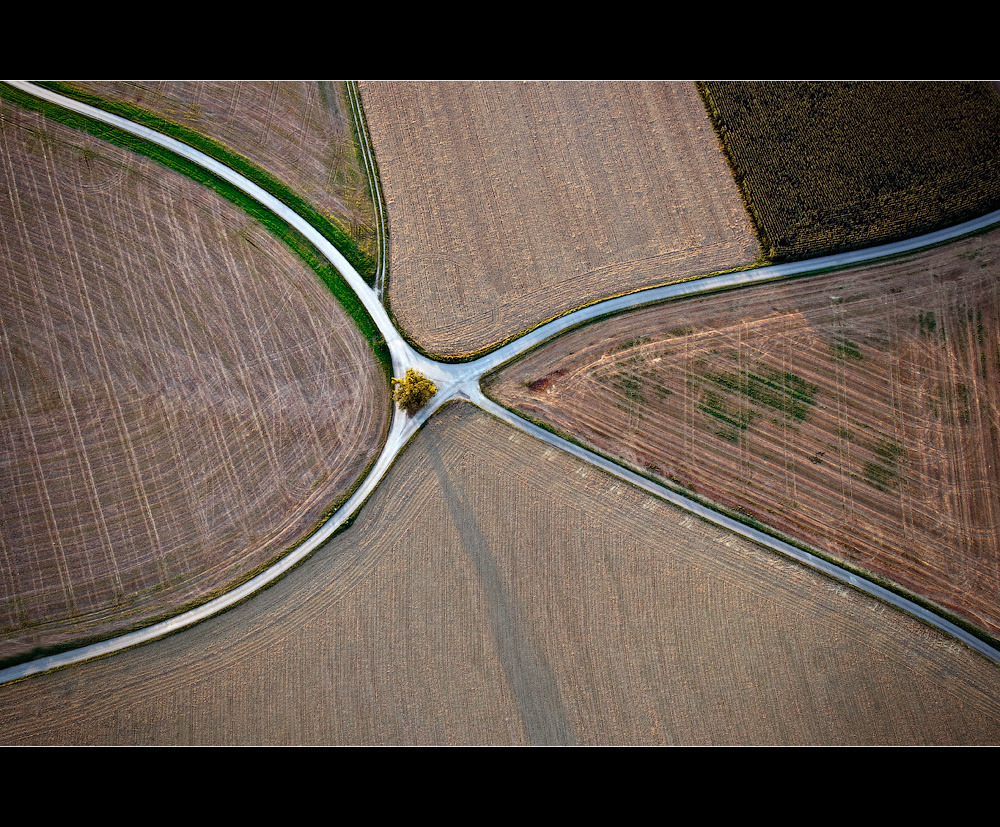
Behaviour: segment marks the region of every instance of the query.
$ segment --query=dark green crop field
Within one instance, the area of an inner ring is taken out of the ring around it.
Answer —
[[[928,82],[711,82],[698,85],[746,203],[760,233],[763,248],[773,260],[794,260],[889,242],[960,223],[1000,208],[1000,96],[990,83]]]

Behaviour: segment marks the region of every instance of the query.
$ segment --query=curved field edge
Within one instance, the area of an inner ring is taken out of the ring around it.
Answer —
[[[391,280],[385,303],[397,328],[414,350],[438,361],[456,363],[478,358],[553,320],[607,298],[721,272],[760,266],[760,247],[693,83],[416,83],[360,83],[395,232]]]
[[[36,676],[58,671],[72,665],[98,660],[174,636],[241,605],[275,585],[311,559],[319,551],[354,525],[361,516],[364,506],[380,493],[377,482],[316,546],[235,599],[225,600],[226,596],[234,593],[289,559],[331,522],[338,511],[356,494],[380,459],[381,455],[375,457],[357,478],[346,498],[338,497],[336,503],[301,541],[265,565],[258,566],[248,575],[204,600],[192,601],[176,611],[162,615],[127,630],[104,636],[81,637],[75,643],[35,649],[32,655],[0,660],[0,686],[20,682]],[[380,482],[400,460],[424,429],[425,420],[406,440],[391,457],[379,477]],[[224,601],[224,605],[205,611],[197,612],[215,601]],[[460,400],[448,400],[440,409],[450,408],[460,404]],[[35,664],[36,668],[24,669],[25,664]],[[158,625],[165,625],[161,630],[154,629]],[[70,657],[58,658],[67,652]]]
[[[786,534],[744,512],[728,507],[671,480],[653,475],[648,469],[638,466],[538,417],[507,404],[491,392],[491,380],[516,363],[537,352],[564,335],[612,318],[626,315],[639,307],[604,315],[596,319],[582,322],[539,344],[488,372],[482,377],[481,390],[485,397],[505,410],[573,445],[595,455],[679,496],[836,567],[853,576],[871,583],[959,628],[1000,653],[1000,640],[968,620],[949,611],[942,606],[886,578],[830,553],[814,547],[797,538]],[[643,305],[641,309],[674,304],[684,299],[672,299],[647,305]],[[772,281],[783,281],[806,276],[780,277]],[[740,288],[727,288],[712,293],[732,292]],[[840,581],[856,589],[848,579]]]
[[[238,188],[195,163],[160,146],[112,126],[54,105],[0,82],[0,96],[26,109],[39,112],[60,123],[85,132],[95,137],[149,158],[207,187],[237,206],[264,226],[308,266],[330,290],[369,343],[388,380],[391,375],[391,359],[384,338],[373,320],[345,279],[309,241],[272,212]]]
[[[133,104],[105,99],[85,92],[71,83],[61,82],[40,82],[39,86],[151,128],[187,144],[233,169],[283,202],[308,222],[340,251],[367,283],[372,284],[376,276],[377,261],[360,249],[350,234],[335,222],[327,218],[310,203],[268,172],[214,139],[162,117]],[[360,151],[360,137],[353,117],[350,121],[356,153]]]
[[[391,375],[391,359],[383,337],[356,295],[338,271],[303,236],[246,194],[190,161],[123,131],[52,105],[0,82],[0,96],[24,109],[37,112],[60,123],[144,156],[205,186],[243,210],[288,247],[295,257],[307,265],[334,296],[371,347],[380,371],[388,380]],[[83,635],[73,641],[37,647],[28,652],[0,660],[0,670],[114,639],[168,620],[212,601],[258,576],[310,540],[353,495],[363,483],[376,463],[381,452],[378,448],[349,486],[340,492],[299,539],[227,583],[166,611],[150,615],[107,634]],[[391,424],[391,418],[387,416],[377,443],[384,446]],[[351,523],[349,518],[341,528]]]
[[[346,494],[338,499],[297,544],[288,547],[268,561],[249,570],[240,577],[200,598],[180,605],[176,608],[147,618],[140,622],[106,635],[82,636],[74,642],[36,648],[28,653],[0,660],[0,686],[63,669],[73,664],[96,660],[133,649],[155,640],[162,640],[185,631],[222,613],[238,607],[274,585],[307,561],[313,554],[353,525],[359,514],[360,507],[346,517],[334,531],[311,554],[306,555],[253,591],[210,614],[176,626],[145,639],[124,643],[107,651],[91,654],[82,650],[124,639],[170,621],[174,621],[225,596],[264,574],[282,560],[287,558],[316,535],[338,510],[356,491],[377,461],[377,457],[371,461]],[[17,667],[79,651],[81,656],[22,674],[13,674]]]
[[[84,636],[70,642],[35,648],[29,652],[0,660],[0,685],[63,668],[69,663],[46,668],[22,677],[3,678],[2,672],[23,665],[114,641],[181,617],[208,604],[254,580],[294,552],[318,533],[343,504],[347,502],[370,472],[376,461],[376,456],[368,464],[349,489],[342,493],[298,542],[285,548],[271,558],[246,571],[226,584],[164,612],[153,615],[109,633]],[[309,558],[303,558],[255,591],[220,610],[225,611],[240,605],[276,583]],[[75,663],[106,657],[149,642],[144,640],[117,648],[110,652],[82,657],[71,662]],[[155,639],[161,639],[181,632],[209,618],[204,618],[160,634]],[[329,542],[352,524],[356,516],[356,512],[339,526],[324,543]]]
[[[758,269],[760,262],[750,266],[744,266],[670,280],[654,285],[641,287],[600,297],[561,312],[505,338],[480,349],[461,354],[443,354],[428,350],[419,343],[403,328],[399,326],[390,306],[388,294],[386,292],[385,305],[389,316],[400,335],[416,352],[430,359],[447,364],[460,364],[474,361],[497,351],[517,341],[527,335],[558,320],[612,300],[650,292],[666,287],[709,279],[718,276]],[[569,328],[558,335],[588,324],[616,315],[627,310],[612,312]],[[722,287],[719,291],[737,289],[730,287]],[[526,352],[536,349],[539,345]]]
[[[110,658],[4,688],[0,724],[4,743],[284,743],[435,744],[538,743],[983,743],[996,741],[996,666],[920,624],[750,544],[725,535],[546,446],[528,447],[529,437],[498,425],[470,406],[430,427],[355,528],[263,596],[188,633]],[[512,543],[488,528],[501,520]]]

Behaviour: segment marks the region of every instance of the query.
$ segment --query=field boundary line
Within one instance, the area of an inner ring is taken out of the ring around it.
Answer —
[[[888,259],[938,245],[989,229],[1000,222],[1000,209],[973,220],[911,239],[862,250],[836,254],[803,261],[769,265],[726,273],[692,278],[640,290],[595,302],[552,319],[486,354],[465,362],[477,365],[492,365],[485,372],[520,357],[528,350],[571,329],[614,315],[649,305],[766,283],[816,275],[882,259]]]
[[[878,599],[957,639],[995,663],[1000,664],[1000,651],[942,615],[863,576],[727,515],[656,482],[603,455],[562,437],[547,429],[524,418],[488,397],[472,400],[486,412],[529,435],[565,452],[688,512],[708,522],[728,530],[835,580]]]
[[[166,148],[199,165],[246,193],[303,235],[338,270],[386,340],[395,376],[401,376],[410,365],[438,384],[439,393],[426,408],[409,418],[394,406],[389,431],[381,453],[352,495],[312,536],[270,568],[227,593],[192,610],[131,633],[0,670],[0,684],[107,655],[161,638],[212,617],[267,587],[305,559],[353,519],[408,442],[436,410],[452,400],[465,399],[516,428],[679,507],[907,612],[957,639],[1000,665],[1000,652],[946,618],[870,580],[654,482],[620,464],[565,439],[521,417],[485,396],[480,386],[481,377],[562,333],[605,317],[652,304],[844,268],[859,263],[901,255],[977,232],[1000,222],[1000,211],[939,231],[900,242],[808,260],[689,279],[594,302],[546,322],[476,359],[438,361],[416,352],[396,328],[376,289],[370,288],[340,251],[296,212],[252,181],[202,152],[150,128],[26,82],[7,81],[24,92],[113,125]]]

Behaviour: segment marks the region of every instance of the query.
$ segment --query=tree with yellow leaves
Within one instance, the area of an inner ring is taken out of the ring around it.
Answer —
[[[393,398],[406,413],[411,416],[424,407],[437,392],[436,386],[422,374],[409,367],[403,379],[393,378]]]

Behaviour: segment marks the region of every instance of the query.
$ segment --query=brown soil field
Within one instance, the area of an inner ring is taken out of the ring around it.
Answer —
[[[760,249],[694,83],[505,83],[418,83],[370,82],[359,84],[390,218],[390,307],[400,327],[427,351],[454,357],[480,351],[569,310],[606,296],[756,262]]]
[[[319,81],[173,81],[139,82],[75,82],[81,90],[114,101],[126,101],[203,134],[240,153],[292,189],[345,229],[365,254],[375,255],[376,238],[373,206],[366,172],[358,165],[350,109],[342,82]]]
[[[829,554],[890,580],[1000,638],[1000,388],[1000,232],[995,231],[901,260],[657,306],[572,332],[505,369],[488,387],[490,395],[645,471],[742,513]]]
[[[226,587],[300,542],[376,456],[388,428],[389,388],[367,343],[316,275],[261,226],[202,186],[131,154],[0,101],[0,323],[0,493],[0,659],[129,628]]]
[[[439,411],[415,438],[351,526],[273,587],[225,614],[164,640],[109,658],[0,687],[0,744],[1000,744],[1000,673],[996,665],[907,616],[693,517],[532,439],[462,402]]]

